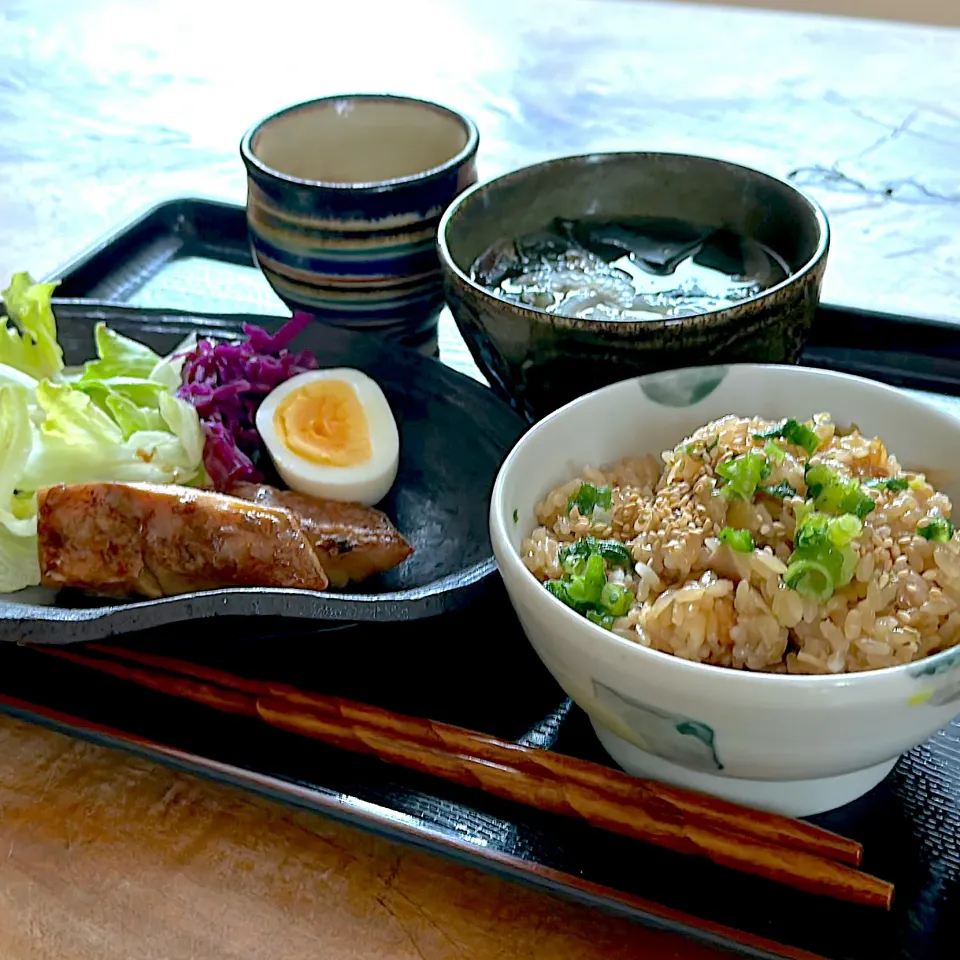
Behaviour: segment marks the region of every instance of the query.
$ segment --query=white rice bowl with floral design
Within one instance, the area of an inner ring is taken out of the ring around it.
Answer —
[[[901,391],[855,377],[798,367],[740,365],[674,371],[619,383],[579,399],[537,424],[517,445],[500,469],[491,504],[491,537],[509,595],[532,646],[568,694],[589,714],[603,746],[624,769],[781,812],[803,816],[849,802],[882,780],[902,753],[923,741],[960,713],[960,536],[954,535],[951,513],[960,485],[960,421]]]

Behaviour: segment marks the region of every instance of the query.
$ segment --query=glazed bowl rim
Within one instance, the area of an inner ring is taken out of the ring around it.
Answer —
[[[523,591],[533,605],[562,618],[571,630],[580,632],[588,656],[594,655],[588,644],[599,650],[602,645],[626,658],[624,669],[632,671],[654,666],[674,671],[696,683],[703,683],[711,678],[730,695],[745,694],[762,686],[776,685],[782,690],[828,690],[855,687],[861,692],[895,681],[920,668],[934,667],[960,652],[960,644],[918,660],[879,669],[835,674],[781,674],[721,667],[688,660],[632,642],[589,621],[572,610],[546,590],[526,567],[510,540],[504,489],[510,473],[535,435],[567,417],[573,409],[583,404],[595,402],[600,396],[624,390],[629,385],[664,376],[664,372],[656,372],[619,381],[584,395],[566,404],[533,425],[516,443],[503,462],[495,480],[490,503],[490,532],[502,578]],[[916,414],[932,419],[935,426],[960,434],[960,420],[889,385],[850,374],[799,365],[742,363],[715,366],[728,372],[774,372],[781,376],[801,375],[834,381],[845,381],[889,396]],[[686,367],[665,372],[680,375],[707,367]]]
[[[356,193],[376,193],[411,184],[421,184],[438,178],[460,167],[476,154],[479,143],[479,132],[475,122],[466,115],[443,104],[421,98],[391,93],[347,93],[320,97],[286,106],[262,118],[249,127],[240,140],[240,153],[249,174],[257,173],[271,179],[296,186]],[[259,159],[253,151],[253,140],[266,125],[284,116],[319,105],[348,100],[379,101],[412,104],[444,113],[458,122],[466,133],[466,144],[455,155],[439,165],[411,175],[375,181],[361,182],[330,181],[295,177],[274,169]]]
[[[438,226],[437,245],[441,262],[464,286],[503,307],[515,311],[529,321],[574,329],[602,329],[621,335],[635,333],[640,325],[645,331],[656,332],[738,311],[742,307],[758,303],[798,283],[824,263],[830,248],[831,233],[828,218],[819,203],[805,191],[785,180],[751,167],[719,158],[674,151],[599,151],[591,153],[561,156],[520,167],[488,180],[476,183],[457,196],[443,213]],[[782,281],[730,306],[716,308],[687,316],[660,320],[598,320],[568,317],[506,299],[473,280],[456,261],[449,248],[447,235],[459,212],[476,194],[521,175],[533,176],[552,167],[563,165],[578,166],[597,165],[618,160],[644,161],[659,158],[692,160],[729,168],[756,176],[788,190],[806,205],[820,233],[815,250],[805,262]]]

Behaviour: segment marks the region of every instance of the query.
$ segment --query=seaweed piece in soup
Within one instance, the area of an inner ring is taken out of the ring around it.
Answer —
[[[522,235],[515,240],[515,245],[522,261],[527,265],[539,263],[551,258],[561,257],[568,253],[579,251],[580,245],[558,232],[550,229]]]
[[[472,279],[484,286],[491,288],[496,288],[511,274],[521,269],[521,264],[515,241],[511,239],[499,241],[487,249],[474,263],[471,271]]]
[[[628,255],[647,270],[658,275],[671,275],[685,258],[696,254],[711,231],[711,228],[698,227],[679,221],[651,218],[632,218],[619,220],[555,220],[558,229],[580,246],[608,262],[614,262]]]
[[[750,279],[758,292],[782,282],[788,276],[788,271],[782,262],[761,245],[727,229],[721,228],[711,233],[693,257],[693,263],[727,276],[734,280],[738,278]]]
[[[547,263],[555,261],[567,254],[579,252],[579,247],[563,236],[548,229],[526,234],[494,243],[472,265],[472,278],[486,287],[496,288],[506,280],[529,273]]]

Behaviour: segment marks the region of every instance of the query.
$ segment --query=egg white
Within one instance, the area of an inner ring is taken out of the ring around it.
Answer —
[[[257,412],[256,427],[280,476],[290,489],[311,496],[372,506],[384,498],[395,482],[399,461],[399,434],[396,422],[387,400],[378,384],[361,371],[350,368],[333,368],[302,373],[281,384],[264,399]],[[286,397],[306,384],[325,380],[342,380],[352,387],[367,419],[371,454],[368,460],[352,466],[335,466],[318,464],[301,457],[284,444],[274,426],[274,417],[279,406]]]

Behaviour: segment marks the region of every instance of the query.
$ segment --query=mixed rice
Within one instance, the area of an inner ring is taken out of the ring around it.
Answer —
[[[725,417],[706,425],[658,460],[649,455],[602,468],[588,467],[535,506],[538,525],[522,545],[523,562],[554,595],[594,622],[640,644],[693,661],[755,671],[820,674],[876,669],[919,659],[960,642],[960,544],[950,520],[951,502],[920,474],[905,472],[879,439],[837,428],[827,413],[805,423]]]

